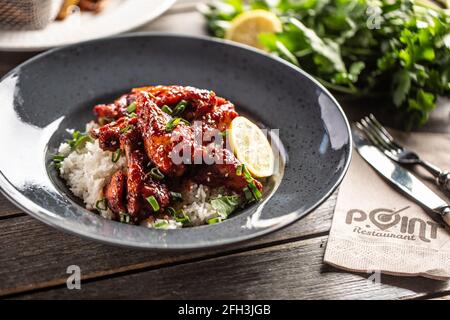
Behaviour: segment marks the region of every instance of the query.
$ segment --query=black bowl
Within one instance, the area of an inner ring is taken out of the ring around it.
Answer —
[[[281,228],[305,216],[327,198],[340,183],[348,167],[351,155],[351,137],[348,123],[339,105],[329,92],[309,75],[290,64],[248,47],[210,38],[178,36],[161,34],[137,34],[91,41],[46,52],[20,65],[3,78],[0,83],[0,127],[3,133],[0,137],[1,156],[0,161],[0,187],[6,196],[29,214],[52,226],[96,240],[131,247],[159,249],[191,249],[223,245],[253,238]],[[280,153],[280,171],[269,183],[263,201],[240,212],[220,224],[174,230],[157,230],[123,224],[105,219],[85,209],[78,199],[74,198],[59,178],[50,161],[59,144],[67,137],[66,128],[83,129],[85,123],[93,118],[91,108],[96,103],[109,101],[133,87],[157,84],[178,84],[210,89],[235,103],[239,112],[251,117],[268,128],[279,129],[279,135],[273,135],[272,142]]]

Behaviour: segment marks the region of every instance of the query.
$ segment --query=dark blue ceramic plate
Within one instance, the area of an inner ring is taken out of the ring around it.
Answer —
[[[330,93],[303,71],[281,60],[244,46],[213,39],[155,34],[138,34],[92,41],[46,52],[17,67],[0,81],[0,148],[2,152],[0,159],[0,186],[5,195],[25,212],[50,225],[88,238],[130,247],[158,249],[192,249],[224,245],[257,237],[279,229],[303,217],[327,198],[340,183],[348,167],[351,154],[351,137],[348,123],[340,107]],[[236,214],[220,224],[175,230],[156,230],[133,226],[107,220],[87,210],[69,192],[51,164],[51,158],[60,142],[67,138],[66,128],[84,129],[84,123],[92,119],[92,106],[96,103],[109,101],[133,87],[157,84],[178,84],[210,89],[234,102],[240,112],[249,116],[269,128],[279,129],[279,141],[273,140],[281,155],[280,159],[283,169],[269,182],[263,201]]]

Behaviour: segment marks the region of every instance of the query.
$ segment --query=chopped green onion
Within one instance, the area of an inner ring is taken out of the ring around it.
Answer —
[[[74,131],[72,135],[72,139],[67,141],[67,142],[71,148],[71,150],[75,150],[84,146],[86,142],[88,142],[92,141],[92,138],[86,133],[82,133],[79,131]]]
[[[247,168],[243,163],[242,165],[242,169],[244,176],[244,177],[248,183],[254,182],[252,181],[254,180]]]
[[[243,166],[245,165],[241,164],[237,166],[236,170],[236,174],[237,176],[241,176],[242,174]]]
[[[65,158],[65,156],[58,154],[53,157],[53,161],[58,162],[60,162],[64,160]]]
[[[106,124],[114,121],[114,119],[113,118],[105,117],[100,117],[98,118],[98,122],[100,125],[104,125]]]
[[[260,191],[256,186],[254,182],[252,182],[248,184],[248,187],[252,193],[256,201],[260,200],[262,197],[262,195]]]
[[[107,210],[107,202],[106,198],[104,198],[99,200],[98,200],[95,205],[96,209],[100,211],[104,211]]]
[[[131,118],[136,118],[137,116],[138,115],[134,112],[130,113],[128,116]]]
[[[175,127],[181,123],[184,123],[188,125],[191,124],[188,121],[182,118],[176,117],[178,118],[172,118],[166,125],[166,130],[167,132],[171,132]]]
[[[135,126],[128,124],[130,125],[128,125],[120,130],[120,133],[123,134],[127,133],[133,129],[134,127]]]
[[[162,220],[156,220],[154,224],[153,225],[154,228],[159,229],[166,229],[170,226],[169,225],[168,221],[164,220],[160,219]]]
[[[120,212],[122,213],[119,213],[120,218],[120,222],[125,223],[130,223],[131,219],[130,215],[124,212]]]
[[[183,224],[188,223],[190,222],[190,218],[185,212],[183,209],[181,209],[176,212],[175,219],[176,221],[181,223]]]
[[[176,106],[173,111],[173,114],[174,116],[179,115],[183,113],[187,105],[187,101],[183,100],[181,100]]]
[[[216,218],[211,218],[207,220],[207,223],[210,224],[215,224],[223,221],[221,217],[214,217]]]
[[[119,147],[112,155],[112,162],[115,163],[120,159],[121,155],[121,150]]]
[[[55,165],[55,167],[59,169],[61,167],[63,160],[64,162],[65,156],[59,154],[55,154],[57,155],[54,155],[52,160],[54,165]]]
[[[132,102],[127,108],[126,110],[128,114],[129,113],[135,112],[137,106],[136,102]]]
[[[150,196],[147,198],[146,199],[152,207],[155,212],[160,210],[160,206],[158,202],[154,196]]]
[[[150,170],[150,175],[157,180],[161,180],[165,177],[157,167],[155,167]]]
[[[167,211],[171,216],[175,217],[176,213],[176,211],[173,207],[169,207],[168,206]]]
[[[169,106],[165,105],[161,107],[161,110],[166,113],[170,115],[172,115],[173,111],[172,110]]]
[[[168,207],[167,210],[168,213],[174,218],[176,222],[179,222],[183,224],[183,225],[190,222],[190,219],[183,209],[176,210],[172,207]]]
[[[173,200],[176,201],[181,201],[183,200],[182,195],[181,193],[170,191],[170,195]]]
[[[250,202],[254,200],[253,194],[252,193],[248,187],[245,187],[243,190],[245,197],[248,202]]]

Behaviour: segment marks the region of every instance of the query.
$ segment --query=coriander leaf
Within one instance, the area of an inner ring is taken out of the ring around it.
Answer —
[[[229,214],[231,214],[240,204],[240,197],[236,195],[232,195],[234,196],[222,196],[211,200],[211,204],[212,206],[222,218],[227,218]]]
[[[411,85],[411,78],[408,71],[404,70],[401,70],[396,73],[395,74],[393,80],[393,99],[394,103],[396,106],[400,106],[405,100],[409,92]]]

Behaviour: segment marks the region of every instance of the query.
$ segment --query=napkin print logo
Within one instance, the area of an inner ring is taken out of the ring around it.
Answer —
[[[397,211],[382,208],[373,210],[369,213],[369,218],[371,222],[381,230],[385,230],[390,228],[399,223],[401,219],[399,212],[400,212],[407,209],[409,207],[407,207]]]
[[[437,234],[438,228],[443,228],[439,224],[431,220],[426,220],[411,217],[406,214],[400,214],[410,208],[408,206],[398,210],[394,210],[385,208],[377,208],[372,210],[368,213],[359,209],[352,209],[347,212],[345,221],[347,225],[353,225],[357,224],[353,230],[353,232],[367,236],[396,238],[397,239],[416,241],[417,239],[428,243],[437,238]],[[366,222],[362,225],[358,222]]]

